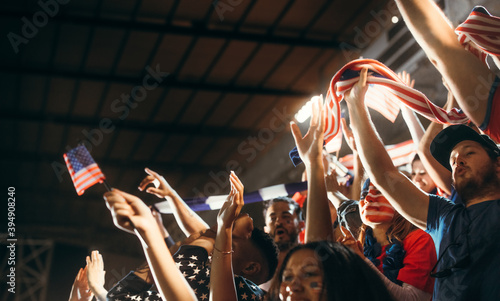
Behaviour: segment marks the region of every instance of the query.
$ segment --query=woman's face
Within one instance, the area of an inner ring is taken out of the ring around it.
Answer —
[[[296,301],[300,300],[305,301],[327,301],[327,295],[325,291],[322,295],[323,287],[323,269],[313,249],[301,249],[294,252],[290,257],[285,267],[281,278],[280,295],[280,299],[283,301]]]
[[[361,199],[359,203],[360,211],[362,220],[365,225],[372,226],[378,224],[391,222],[393,218],[395,211],[394,209],[385,197],[381,193],[378,189],[370,183],[368,191],[362,191],[361,195]]]
[[[429,193],[433,191],[436,187],[435,183],[434,182],[427,172],[422,163],[420,160],[415,160],[412,164],[412,170],[411,179],[417,187],[418,187],[425,192]]]

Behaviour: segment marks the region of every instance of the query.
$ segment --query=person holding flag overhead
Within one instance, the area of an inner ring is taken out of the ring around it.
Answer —
[[[475,7],[468,19],[454,30],[444,14],[432,0],[395,0],[396,3],[407,26],[430,60],[437,68],[450,88],[458,103],[468,117],[495,141],[500,142],[500,89],[497,89],[500,81],[485,63],[486,53],[492,55],[496,63],[500,54],[500,18],[491,16],[483,7]]]
[[[436,279],[434,288],[433,299],[438,300],[497,300],[500,295],[500,288],[497,283],[500,278],[500,258],[498,250],[500,249],[500,221],[498,217],[500,213],[500,150],[488,136],[479,134],[466,125],[456,125],[448,127],[435,137],[430,148],[432,154],[439,163],[452,172],[453,184],[464,204],[453,204],[448,199],[423,192],[394,166],[372,125],[364,100],[367,87],[367,69],[363,69],[359,80],[346,95],[352,130],[360,157],[371,180],[399,213],[416,226],[426,231],[432,236],[439,254],[436,265],[432,269],[430,275]]]

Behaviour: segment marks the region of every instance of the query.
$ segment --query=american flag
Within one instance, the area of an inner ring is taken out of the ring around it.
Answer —
[[[414,156],[416,152],[415,145],[413,140],[408,140],[397,144],[385,146],[385,147],[395,166],[399,166],[410,163]],[[352,154],[349,154],[339,159],[339,160],[349,171],[353,171],[354,166],[352,165],[354,164],[353,160],[354,158]]]
[[[101,183],[105,180],[105,176],[101,171],[99,167],[95,162],[85,146],[79,144],[79,146],[71,150],[63,155],[68,169],[78,195],[82,195],[86,189],[92,186],[97,183]]]
[[[423,93],[408,86],[391,70],[383,64],[378,61],[371,59],[358,59],[348,63],[334,75],[331,81],[328,93],[326,99],[327,112],[328,114],[325,129],[325,142],[327,143],[338,133],[340,126],[339,104],[343,97],[345,92],[352,88],[352,86],[358,82],[360,72],[363,67],[367,67],[369,71],[367,81],[370,86],[367,92],[366,99],[367,105],[375,109],[383,114],[389,114],[389,110],[394,110],[393,114],[397,112],[396,106],[402,103],[432,121],[444,124],[461,124],[467,122],[468,118],[465,114],[454,108],[448,112],[432,103]],[[373,93],[377,96],[381,94],[386,95],[384,99],[375,103],[373,101],[378,98],[369,95]]]
[[[481,61],[486,62],[487,53],[496,56],[500,55],[500,18],[493,16],[482,6],[476,6],[466,20],[455,29],[455,33],[458,35],[458,39],[463,46],[475,55],[479,57]]]

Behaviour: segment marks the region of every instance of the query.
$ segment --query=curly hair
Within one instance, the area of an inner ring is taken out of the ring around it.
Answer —
[[[267,266],[269,271],[263,283],[269,281],[272,277],[277,267],[278,263],[278,255],[279,251],[273,239],[270,235],[265,233],[262,229],[254,228],[252,232],[251,239],[252,243],[259,249],[262,256],[265,262],[265,266]]]

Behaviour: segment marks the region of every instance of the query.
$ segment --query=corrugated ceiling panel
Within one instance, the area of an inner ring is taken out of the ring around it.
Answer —
[[[240,94],[226,94],[218,106],[212,114],[208,119],[206,123],[207,125],[216,126],[224,126],[232,117],[239,108],[247,101],[248,95]]]
[[[154,118],[154,122],[171,122],[175,119],[183,105],[191,93],[192,92],[188,90],[170,89],[167,96],[162,102],[162,104],[155,117]]]
[[[182,58],[191,42],[193,38],[188,36],[174,35],[164,35],[163,39],[154,59],[151,64],[155,69],[158,64],[159,69],[163,72],[167,72],[171,73],[175,71]]]
[[[63,133],[64,125],[49,123],[45,123],[42,129],[42,134],[41,138],[39,142],[39,151],[43,153],[48,153],[58,155],[59,150],[59,146],[63,138]]]
[[[137,93],[137,98],[136,107],[130,110],[130,114],[127,118],[127,120],[141,121],[146,122],[151,119],[152,119],[152,115],[156,113],[153,110],[157,105],[160,100],[160,98],[163,94],[165,88],[161,88],[157,87],[149,91],[145,90],[145,95]]]
[[[78,88],[78,93],[72,114],[75,116],[82,116],[89,117],[94,116],[96,111],[98,107],[99,100],[101,99],[105,83],[96,81],[80,81]]]
[[[19,134],[17,138],[18,142],[17,148],[11,148],[14,149],[18,149],[24,152],[36,152],[37,148],[38,137],[42,128],[41,123],[35,122],[23,121],[25,122],[19,123],[18,128]],[[58,146],[60,143],[58,141]]]
[[[125,30],[102,28],[98,28],[95,33],[89,53],[85,70],[89,72],[108,74],[111,72],[112,65],[115,60],[125,33]]]
[[[147,74],[145,69],[149,56],[158,37],[158,33],[153,33],[133,31],[130,35],[127,42],[122,56],[117,68],[116,72],[122,75],[127,76],[140,77],[144,74]],[[139,81],[138,84],[142,84]]]
[[[140,134],[140,131],[122,130],[117,130],[112,134],[118,135],[115,141],[109,154],[109,158],[114,159],[125,159],[130,156],[132,150]]]
[[[191,53],[189,58],[184,65],[181,70],[177,78],[182,81],[199,81],[201,77],[206,71],[212,62],[215,56],[225,41],[221,39],[201,38],[197,40],[194,48]]]
[[[42,109],[43,97],[45,90],[46,83],[48,79],[44,76],[23,76],[21,83],[20,94],[20,103],[19,107],[24,110],[38,112]]]
[[[244,108],[234,120],[231,126],[238,128],[253,128],[255,123],[262,115],[266,115],[270,113],[268,110],[270,105],[275,101],[276,97],[274,96],[265,96],[259,95],[253,97],[245,106]]]
[[[205,137],[192,137],[191,141],[188,144],[185,149],[176,160],[176,162],[187,163],[195,163],[196,159],[203,155],[203,153],[207,151],[207,147],[209,146],[213,139]]]
[[[180,151],[184,144],[190,137],[183,135],[169,135],[168,139],[166,140],[164,144],[159,152],[157,157],[152,159],[162,163],[167,162],[172,162],[174,158]],[[150,168],[154,169],[154,165]]]
[[[48,96],[47,105],[45,112],[47,113],[62,114],[68,114],[73,93],[75,86],[75,81],[63,78],[52,78],[50,81],[50,88]]]
[[[237,74],[245,61],[255,48],[257,44],[252,42],[232,41],[227,48],[215,66],[210,73],[207,79],[206,83],[221,84],[227,84],[233,80],[235,75]]]
[[[258,1],[254,8],[248,16],[246,20],[241,29],[241,31],[248,31],[264,33],[268,30],[270,25],[274,24],[277,18],[280,14],[289,0],[277,0],[275,1]]]
[[[28,44],[21,46],[20,49],[19,55],[21,55],[21,60],[22,64],[31,68],[45,68],[49,67],[49,59],[54,49],[54,43],[56,30],[57,26],[53,23],[48,22],[46,26],[37,29],[38,33],[34,37],[29,40]]]
[[[83,63],[86,59],[85,54],[85,50],[89,41],[91,29],[88,27],[70,24],[66,24],[60,27],[60,36],[58,42],[57,51],[54,60],[54,68],[67,71],[78,71]]]
[[[145,135],[132,158],[135,160],[153,161],[153,154],[158,150],[156,149],[160,146],[160,142],[163,140],[165,133],[149,133],[145,132],[141,134]]]
[[[152,0],[142,0],[142,1],[137,18],[138,21],[165,23],[166,17],[169,13],[175,0],[166,0],[162,1]]]
[[[297,76],[299,76],[302,71],[312,60],[318,54],[320,50],[316,48],[295,47],[284,61],[279,65],[277,70],[269,77],[264,86],[267,88],[282,89],[286,90],[293,82]],[[290,89],[295,90],[295,87],[291,86]]]
[[[198,91],[195,95],[190,105],[186,110],[180,121],[180,124],[199,124],[203,118],[205,118],[206,114],[209,112],[216,100],[220,97],[220,93],[205,91]]]
[[[189,20],[189,22],[198,22],[203,20],[206,14],[212,5],[212,1],[185,0],[179,2],[179,4],[175,15],[174,20],[184,21],[185,20]]]
[[[236,82],[237,85],[246,86],[255,86],[261,83],[262,81],[268,73],[282,57],[289,47],[284,45],[278,45],[266,44],[261,47],[256,55],[239,77]]]

